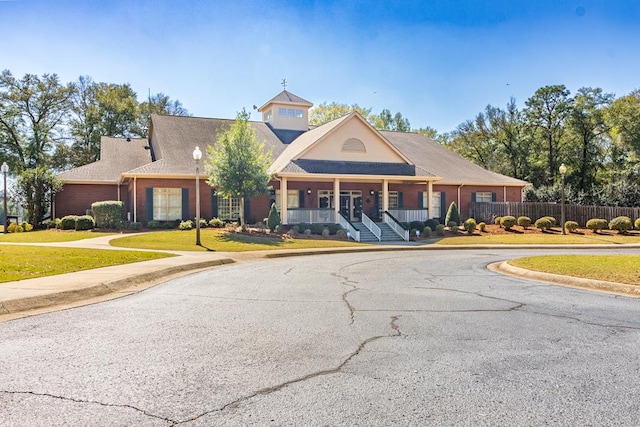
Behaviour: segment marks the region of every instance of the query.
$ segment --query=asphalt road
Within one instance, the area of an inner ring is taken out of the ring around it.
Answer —
[[[321,426],[458,425],[509,425],[640,426],[640,300],[548,285],[500,275],[485,268],[488,263],[533,252],[509,250],[480,251],[458,250],[330,255],[279,259],[225,266],[177,279],[136,295],[75,309],[0,323],[0,426],[74,425],[144,426],[291,425]]]

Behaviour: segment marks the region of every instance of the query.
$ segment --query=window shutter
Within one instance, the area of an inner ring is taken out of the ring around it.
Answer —
[[[244,217],[245,223],[251,222],[249,221],[250,203],[250,198],[246,197],[244,199]]]
[[[477,201],[476,196],[476,192],[472,192],[472,202],[476,202]]]
[[[447,212],[446,195],[447,194],[443,191],[439,194],[441,194],[441,215],[440,219],[443,221],[445,220]]]
[[[305,190],[299,190],[299,208],[304,208],[305,206]]]
[[[376,209],[376,210],[380,210],[380,195],[378,191],[374,192],[374,205]]]
[[[420,191],[422,192],[418,192],[418,207],[421,209],[425,208],[424,207],[424,192]]]
[[[404,207],[403,200],[403,192],[398,192],[398,208],[402,208]]]
[[[217,194],[215,190],[211,190],[211,198],[212,214],[212,218],[217,218],[218,216],[218,199]]]
[[[182,188],[182,220],[189,219],[189,192],[188,188]]]
[[[153,220],[153,188],[149,187],[147,187],[145,191],[146,218],[148,222]]]
[[[497,200],[497,194],[494,192],[492,192],[492,202],[496,202]]]

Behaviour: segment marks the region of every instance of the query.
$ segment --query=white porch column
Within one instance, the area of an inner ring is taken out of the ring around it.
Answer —
[[[338,178],[334,178],[334,186],[333,190],[334,198],[334,220],[337,225],[339,223],[340,201],[340,179]]]
[[[287,207],[288,201],[288,187],[287,178],[282,177],[280,183],[280,206],[281,210],[280,214],[281,218],[281,223],[286,225],[288,222],[288,205]]]
[[[432,181],[428,181],[427,190],[427,200],[428,216],[429,220],[434,218],[433,203],[433,183]]]
[[[388,180],[384,179],[382,188],[383,192],[383,212],[388,211],[389,207],[389,184]]]

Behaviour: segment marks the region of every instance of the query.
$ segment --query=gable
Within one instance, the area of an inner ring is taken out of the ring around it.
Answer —
[[[356,115],[352,116],[339,126],[329,132],[300,155],[296,159],[334,161],[365,162],[394,163],[410,163],[375,130]]]

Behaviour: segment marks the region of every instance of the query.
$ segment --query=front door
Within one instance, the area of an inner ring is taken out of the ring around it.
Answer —
[[[362,215],[362,191],[341,191],[340,198],[340,212],[352,221],[361,221]]]
[[[345,216],[351,220],[352,220],[351,212],[351,196],[349,192],[341,192],[340,199],[340,212]]]

